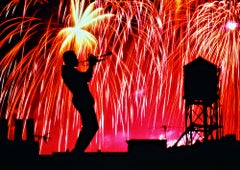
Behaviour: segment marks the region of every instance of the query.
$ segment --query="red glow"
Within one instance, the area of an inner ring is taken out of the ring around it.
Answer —
[[[13,0],[5,4],[0,14],[0,47],[1,60],[0,65],[1,72],[0,76],[1,84],[0,104],[1,116],[12,120],[16,118],[22,119],[34,117],[35,123],[35,135],[49,134],[50,138],[47,142],[40,140],[40,154],[49,154],[73,149],[81,121],[79,115],[73,107],[71,101],[71,94],[64,85],[61,78],[61,49],[63,42],[67,42],[63,49],[81,47],[81,50],[77,49],[79,60],[84,60],[89,52],[97,55],[112,51],[112,56],[97,65],[95,69],[95,74],[90,86],[96,101],[96,109],[100,126],[99,131],[86,151],[127,151],[127,145],[126,140],[135,138],[148,139],[157,139],[165,137],[164,127],[166,126],[166,137],[170,147],[185,130],[184,123],[184,106],[182,82],[183,76],[183,66],[198,56],[202,56],[221,68],[221,103],[223,115],[224,134],[236,134],[240,140],[240,108],[239,104],[240,94],[239,88],[240,80],[240,67],[239,63],[240,45],[239,47],[240,37],[239,29],[230,32],[220,28],[230,19],[234,19],[239,23],[240,9],[240,3],[233,1],[177,1],[173,0],[155,1],[146,0],[124,1],[107,0],[103,1],[96,1],[96,7],[103,7],[105,14],[110,13],[116,15],[99,22],[80,27],[85,31],[91,33],[96,39],[97,43],[86,45],[86,41],[80,43],[77,47],[65,40],[70,37],[72,32],[59,36],[61,31],[73,27],[76,32],[77,24],[73,26],[70,1],[64,0],[59,0],[54,3],[46,0],[33,1],[29,0],[19,1]],[[85,9],[90,3],[86,0],[84,6],[79,6]],[[2,101],[6,101],[8,105],[5,109]],[[75,0],[78,8],[80,1]],[[86,69],[83,65],[80,69]]]

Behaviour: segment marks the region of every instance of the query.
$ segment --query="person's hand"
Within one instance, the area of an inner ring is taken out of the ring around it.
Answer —
[[[97,65],[96,64],[98,61],[97,57],[91,54],[89,54],[88,57],[88,61],[91,66]]]

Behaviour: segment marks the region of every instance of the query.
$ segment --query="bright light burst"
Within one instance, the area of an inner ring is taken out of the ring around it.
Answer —
[[[200,55],[219,66],[221,70],[221,103],[224,119],[224,133],[235,133],[240,139],[239,122],[240,109],[238,104],[240,95],[238,88],[240,83],[239,62],[240,49],[239,16],[240,4],[235,1],[216,1],[206,2],[194,0],[184,1],[169,0],[157,1],[144,0],[126,1],[107,0],[103,1],[58,0],[54,2],[45,0],[34,1],[33,0],[7,2],[1,12],[0,35],[1,55],[0,68],[1,90],[0,99],[1,117],[12,119],[18,118],[22,119],[33,117],[35,121],[35,134],[42,135],[49,133],[51,137],[47,144],[40,140],[40,153],[45,154],[55,151],[65,151],[72,148],[75,142],[79,128],[80,117],[72,105],[70,93],[61,80],[62,51],[73,49],[79,54],[79,60],[84,59],[88,53],[101,54],[111,50],[114,54],[105,61],[98,64],[90,87],[96,99],[96,110],[101,128],[87,151],[95,151],[99,149],[107,151],[126,151],[126,140],[132,138],[158,138],[164,135],[168,140],[168,144],[172,145],[185,129],[184,124],[184,102],[182,98],[182,69],[184,65]],[[236,24],[235,29],[225,29],[229,21]]]
[[[238,23],[234,21],[228,21],[225,26],[226,28],[233,31],[238,28]]]
[[[88,7],[84,10],[85,1],[84,0],[80,2],[79,0],[71,0],[71,4],[70,13],[68,17],[66,19],[66,23],[72,23],[73,25],[65,28],[60,31],[57,36],[57,40],[58,38],[62,44],[60,50],[60,54],[69,49],[73,49],[78,53],[85,50],[85,49],[89,49],[91,51],[95,48],[97,44],[97,40],[93,34],[88,31],[90,28],[88,27],[92,27],[92,30],[98,26],[100,21],[101,21],[106,18],[110,18],[114,14],[103,14],[104,8],[95,8],[96,4],[96,1],[87,6]]]

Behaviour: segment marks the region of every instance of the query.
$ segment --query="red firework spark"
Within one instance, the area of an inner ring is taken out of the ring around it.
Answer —
[[[240,95],[238,88],[240,79],[239,68],[239,29],[238,25],[233,31],[224,29],[227,22],[232,20],[239,24],[239,3],[232,1],[214,1],[210,2],[194,1],[152,1],[148,0],[124,1],[97,1],[93,4],[87,1],[80,1],[74,0],[70,1],[60,0],[54,3],[46,0],[38,1],[9,1],[1,11],[0,37],[1,53],[1,93],[0,97],[1,103],[1,116],[12,120],[16,118],[20,119],[35,118],[35,134],[40,135],[49,134],[51,138],[46,143],[40,139],[40,154],[48,154],[53,152],[71,150],[74,145],[81,122],[79,115],[73,107],[71,101],[71,95],[62,82],[60,69],[62,64],[61,55],[62,51],[73,48],[79,55],[79,60],[84,60],[88,53],[101,54],[111,50],[114,54],[105,61],[98,64],[95,69],[95,74],[90,86],[96,101],[96,110],[101,128],[87,151],[95,151],[99,149],[106,151],[126,151],[126,140],[133,138],[164,138],[164,127],[167,127],[168,146],[172,145],[184,130],[184,102],[182,98],[182,70],[184,65],[200,55],[219,66],[221,70],[221,102],[224,119],[224,133],[236,133],[239,140],[239,119],[240,109],[238,103]],[[93,22],[86,25],[82,23],[84,17],[93,19]],[[82,37],[81,31],[87,34]],[[85,69],[84,65],[78,69]]]

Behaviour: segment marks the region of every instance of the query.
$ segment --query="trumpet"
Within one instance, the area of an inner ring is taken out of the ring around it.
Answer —
[[[95,57],[97,61],[97,62],[104,61],[106,57],[107,56],[112,55],[112,52],[108,52],[99,56],[95,56],[92,54],[88,54],[88,58],[91,57]],[[85,60],[79,61],[77,62],[81,63],[88,62],[88,59]]]

